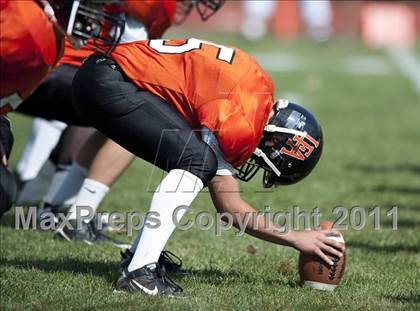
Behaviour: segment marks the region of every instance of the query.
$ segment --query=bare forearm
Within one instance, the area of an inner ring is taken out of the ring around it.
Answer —
[[[282,245],[292,246],[294,237],[292,232],[285,232],[280,227],[275,225],[271,220],[267,219],[255,209],[246,202],[240,198],[238,190],[233,182],[231,185],[224,183],[223,182],[224,188],[218,187],[218,181],[217,179],[211,182],[210,188],[213,202],[218,212],[221,213],[229,214],[234,226],[239,229],[245,229],[246,233],[263,240]],[[227,185],[232,187],[230,188],[226,188]]]
[[[240,224],[246,224],[245,232],[253,236],[266,241],[281,245],[292,246],[293,232],[286,232],[280,227],[275,225],[271,220],[267,219],[255,209],[243,200],[238,200],[234,206],[223,205],[218,207],[218,211],[222,213],[227,213],[232,214],[233,224],[236,228],[241,229]]]

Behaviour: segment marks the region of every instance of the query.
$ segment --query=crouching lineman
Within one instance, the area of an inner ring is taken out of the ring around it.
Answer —
[[[52,71],[62,54],[64,45],[64,36],[68,36],[74,44],[80,47],[89,38],[96,36],[96,31],[100,28],[104,21],[112,20],[112,25],[121,26],[120,18],[107,18],[108,14],[103,13],[104,3],[95,3],[89,0],[65,1],[58,0],[54,1],[40,0],[21,1],[1,0],[0,5],[1,18],[0,23],[1,28],[0,37],[0,117],[2,125],[0,131],[2,149],[8,149],[0,154],[4,160],[0,164],[2,183],[14,186],[0,188],[2,211],[9,209],[14,198],[14,193],[16,189],[16,183],[14,177],[8,170],[6,166],[6,161],[12,147],[4,143],[13,141],[8,120],[3,115],[17,108],[38,86]],[[107,37],[107,42],[113,42],[118,39],[115,35]],[[3,201],[3,197],[8,199]]]
[[[201,190],[208,185],[216,210],[244,218],[249,212],[257,215],[257,211],[241,199],[233,167],[239,167],[237,177],[248,181],[260,167],[264,169],[263,184],[268,187],[278,184],[289,184],[297,182],[309,174],[318,161],[322,151],[323,139],[320,126],[307,110],[297,105],[273,102],[273,82],[255,60],[241,50],[195,39],[183,40],[154,40],[131,43],[117,47],[110,58],[104,55],[93,55],[87,59],[73,80],[73,94],[76,108],[83,117],[104,134],[139,157],[168,172],[153,196],[149,211],[158,213],[161,226],[157,228],[143,227],[121,265],[120,273],[116,286],[118,290],[175,296],[183,294],[182,288],[166,278],[157,262],[162,250],[176,227],[172,218],[175,210],[178,223],[186,209],[176,210],[180,206],[189,206]],[[263,214],[248,222],[246,232],[261,239],[280,245],[290,246],[302,252],[317,255],[331,265],[327,253],[340,257],[344,246],[326,237],[339,232],[323,231],[291,231],[281,235],[272,223],[265,224]],[[71,228],[65,227],[61,233],[65,234]]]

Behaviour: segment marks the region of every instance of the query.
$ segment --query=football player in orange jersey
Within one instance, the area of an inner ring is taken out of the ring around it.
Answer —
[[[256,216],[245,222],[247,233],[259,238],[276,244],[290,246],[300,251],[320,256],[327,264],[333,264],[326,254],[342,256],[343,245],[329,239],[327,235],[338,235],[338,231],[289,231],[281,233],[272,221],[268,221],[240,197],[237,177],[248,181],[260,167],[264,170],[263,184],[267,187],[298,182],[310,173],[321,156],[323,141],[321,128],[311,113],[301,106],[284,101],[274,102],[272,80],[253,58],[239,49],[196,39],[182,40],[152,40],[121,45],[116,48],[110,58],[105,55],[91,55],[76,74],[73,83],[74,106],[83,117],[100,131],[137,156],[168,172],[153,195],[149,211],[156,215],[159,225],[143,226],[131,248],[120,265],[120,274],[116,287],[120,290],[175,296],[182,295],[182,288],[167,279],[157,262],[162,250],[188,207],[203,188],[208,186],[216,209],[220,212],[230,214],[235,225],[246,219],[248,214]],[[72,219],[61,230],[62,236],[77,229],[77,219]],[[92,215],[84,215],[85,220]],[[78,212],[72,208],[71,213]]]
[[[0,75],[0,81],[2,85],[0,96],[0,114],[4,114],[14,109],[35,90],[38,85],[53,69],[62,55],[65,34],[74,45],[80,47],[90,38],[95,38],[95,40],[113,46],[118,42],[123,25],[123,20],[119,17],[101,11],[110,0],[73,0],[69,1],[57,0],[38,0],[22,1],[0,0],[1,17],[1,43],[0,55],[2,63]],[[115,30],[113,35],[105,36],[100,34],[104,22]]]
[[[22,1],[0,0],[0,10],[1,14],[0,23],[0,59],[1,63],[0,70],[0,118],[3,125],[8,123],[4,115],[15,108],[34,91],[41,82],[52,70],[61,56],[63,48],[64,36],[69,36],[74,44],[81,45],[87,38],[94,37],[98,40],[102,38],[95,33],[101,29],[101,25],[105,21],[116,30],[121,23],[119,17],[110,16],[102,12],[104,1],[78,0],[71,1],[53,0],[36,0]],[[11,202],[14,194],[2,185],[16,183],[7,168],[7,159],[11,146],[4,147],[5,141],[12,141],[10,126],[2,126],[0,136],[5,139],[0,142],[0,156],[3,160],[0,166],[2,180],[1,195],[9,199],[1,201]],[[105,42],[112,45],[118,37],[111,35],[106,38]],[[6,208],[11,208],[9,203],[1,207],[0,216]]]
[[[134,156],[110,140],[106,140],[102,135],[98,134],[92,136],[86,144],[77,160],[73,162],[74,156],[80,149],[74,145],[64,144],[70,152],[60,152],[60,169],[53,178],[57,177],[56,186],[64,180],[68,182],[61,187],[50,187],[43,200],[43,205],[49,206],[72,205],[78,196],[85,204],[92,205],[97,208],[109,187],[122,173],[129,165],[134,158]],[[130,1],[126,2],[128,12],[138,20],[144,21],[150,38],[160,37],[166,29],[174,22],[178,24],[186,18],[193,8],[196,8],[203,20],[207,19],[223,6],[224,0],[201,0],[197,1],[185,0],[176,1],[166,0],[154,1]],[[56,145],[52,139],[43,139],[38,135],[31,135],[37,138],[26,151],[37,149],[37,153],[25,151],[17,170],[24,180],[29,180],[35,176],[42,165],[31,164],[35,158],[37,163],[44,163],[39,159],[43,153],[45,160],[48,156],[46,145]],[[92,51],[87,48],[82,49],[75,52],[67,51],[61,60],[61,63],[78,66],[83,58],[89,55]],[[26,203],[25,199],[29,198],[33,201],[36,197],[32,193],[41,194],[39,187],[43,183],[35,182],[30,182],[19,198],[21,203]],[[57,129],[56,122],[51,122],[36,120],[35,126],[46,129],[46,132],[56,133],[57,140],[61,130]],[[45,117],[68,115],[70,114],[60,107],[62,112],[55,112],[57,105],[50,101],[53,107],[41,109],[49,112]],[[79,146],[83,146],[82,142],[87,138],[90,133],[86,128],[85,135],[80,135],[81,128],[76,130],[80,134],[76,137]],[[94,198],[90,193],[83,190],[86,186],[98,188]],[[91,162],[93,162],[88,179],[84,179],[86,175],[86,168],[90,167]],[[32,107],[35,105],[27,105],[20,110]],[[62,135],[62,137],[71,137],[75,135]],[[73,163],[73,165],[62,165],[62,163]],[[84,193],[89,196],[86,203]],[[28,154],[34,154],[34,156],[25,156]],[[33,185],[37,186],[34,192]],[[36,110],[31,112],[36,115]]]

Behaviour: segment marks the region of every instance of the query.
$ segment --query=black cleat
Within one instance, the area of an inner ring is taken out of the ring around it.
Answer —
[[[160,269],[158,263],[151,263],[139,269],[129,272],[127,268],[124,269],[117,281],[116,288],[117,291],[122,290],[130,292],[141,292],[152,296],[159,295],[170,297],[185,298],[186,296],[181,287],[164,274],[166,273]]]
[[[129,249],[126,249],[123,253],[123,251],[120,252],[121,258],[121,260],[118,267],[118,274],[119,276],[123,274],[124,270],[129,266],[134,255]]]
[[[166,273],[177,273],[181,272],[182,260],[176,255],[169,251],[162,251],[158,260],[159,267]],[[125,252],[120,252],[121,256],[121,260],[118,269],[119,276],[123,273],[124,269],[128,267],[134,255],[129,249],[126,249]]]
[[[181,272],[182,262],[182,260],[177,256],[171,252],[169,251],[162,251],[158,260],[158,263],[163,271],[166,273],[177,273]]]
[[[126,249],[124,248],[130,247],[130,245],[111,238],[97,230],[93,222],[87,223],[83,221],[78,225],[78,220],[73,219],[68,221],[69,226],[65,225],[63,226],[58,226],[55,232],[55,236],[63,238],[68,241],[81,241],[89,245],[94,245],[100,243],[110,243],[117,247]]]

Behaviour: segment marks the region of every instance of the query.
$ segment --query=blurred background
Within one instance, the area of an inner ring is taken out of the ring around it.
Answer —
[[[223,7],[205,23],[201,21],[197,13],[193,12],[183,24],[176,27],[172,27],[165,36],[169,38],[194,36],[230,45],[235,45],[254,55],[265,69],[279,74],[311,72],[319,76],[324,73],[337,73],[374,78],[390,75],[402,76],[407,84],[411,86],[413,91],[420,96],[420,41],[420,1],[351,1],[293,0],[279,1],[265,0],[243,1],[227,0]],[[299,101],[302,94],[291,94],[289,90],[282,89],[280,96]],[[307,84],[315,87],[320,85],[321,81],[309,75]],[[418,96],[415,101],[420,102]]]
[[[179,29],[199,31],[222,32],[241,35],[247,40],[257,40],[269,35],[281,40],[295,39],[303,36],[316,41],[323,42],[336,37],[350,36],[362,39],[370,47],[387,46],[396,46],[413,47],[417,37],[420,33],[420,1],[347,1],[287,0],[283,1],[269,0],[249,0],[245,1],[227,0],[222,9],[205,23],[202,23],[197,14],[192,14]]]

